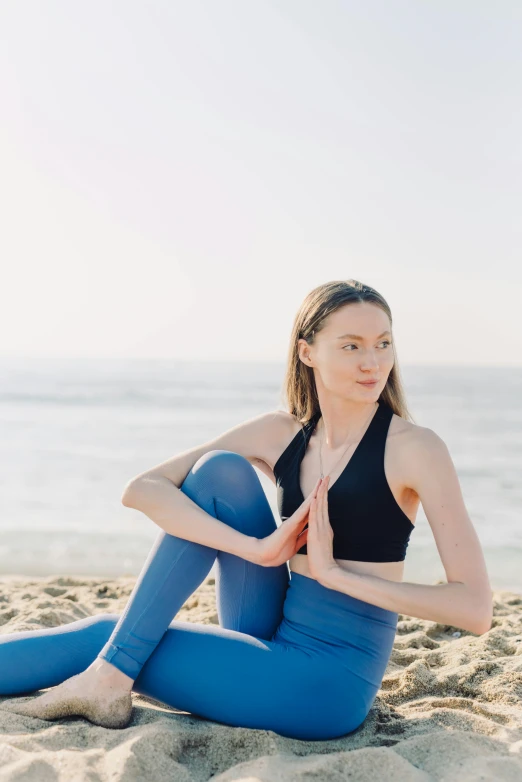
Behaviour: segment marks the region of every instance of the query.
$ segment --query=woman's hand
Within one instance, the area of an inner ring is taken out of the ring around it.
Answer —
[[[328,509],[328,495],[329,475],[321,481],[316,497],[312,499],[309,514],[309,524],[306,534],[308,565],[311,576],[321,583],[328,570],[339,567],[333,557],[333,531],[329,520]]]
[[[275,531],[266,537],[259,539],[256,548],[256,563],[266,567],[273,567],[288,561],[306,542],[307,531],[302,532],[308,522],[310,505],[320,483],[320,478],[311,493],[291,516],[281,523]]]

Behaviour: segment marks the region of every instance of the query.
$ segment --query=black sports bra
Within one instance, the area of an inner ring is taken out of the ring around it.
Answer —
[[[392,562],[404,560],[411,533],[415,526],[401,509],[391,491],[384,470],[384,454],[387,434],[394,411],[380,399],[379,406],[344,470],[333,482],[328,492],[328,513],[333,532],[333,559],[375,562]],[[278,510],[283,523],[306,499],[301,490],[299,476],[301,462],[312,433],[321,415],[319,410],[294,438],[280,456],[273,469],[276,480]],[[296,553],[307,554],[306,542]]]

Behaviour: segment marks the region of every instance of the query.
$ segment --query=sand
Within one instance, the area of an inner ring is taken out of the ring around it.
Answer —
[[[500,591],[494,593],[494,617],[491,630],[480,636],[432,622],[400,615],[395,644],[381,688],[365,722],[357,732],[337,740],[309,742],[285,738],[273,732],[231,727],[190,715],[135,695],[133,718],[128,728],[117,730],[97,727],[82,719],[49,722],[0,711],[0,780],[19,780],[69,782],[78,780],[144,782],[166,779],[223,782],[231,780],[274,782],[281,780],[325,780],[425,782],[522,781],[522,594]],[[0,633],[55,626],[98,613],[121,613],[134,584],[134,577],[113,579],[61,577],[39,579],[7,576],[0,579]],[[209,578],[190,598],[176,617],[187,621],[217,623],[214,580]]]

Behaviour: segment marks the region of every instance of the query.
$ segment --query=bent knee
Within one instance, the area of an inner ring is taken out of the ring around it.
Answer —
[[[193,469],[196,472],[205,465],[211,465],[213,470],[224,470],[228,473],[230,470],[245,469],[251,466],[249,461],[244,457],[236,452],[220,449],[213,449],[202,455],[194,464]]]
[[[254,488],[255,482],[259,480],[252,464],[243,456],[231,451],[216,449],[206,453],[198,459],[191,470],[192,474],[212,483],[213,487],[220,496],[226,495],[227,491],[237,492],[244,488],[250,491]]]
[[[96,631],[103,635],[108,634],[110,635],[120,618],[120,614],[106,613],[88,616],[71,624],[71,630],[74,624],[75,629],[92,628],[91,632]]]
[[[253,465],[243,456],[231,451],[215,449],[206,453],[198,459],[186,478],[181,488],[193,501],[209,513],[230,526],[245,534],[257,537],[264,537],[274,531],[276,524],[263,488]]]

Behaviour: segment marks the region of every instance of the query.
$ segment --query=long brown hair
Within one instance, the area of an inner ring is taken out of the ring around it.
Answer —
[[[328,317],[341,307],[351,303],[366,302],[379,306],[388,316],[393,335],[393,328],[391,310],[385,299],[375,289],[356,280],[355,279],[331,281],[314,288],[304,299],[295,317],[291,333],[285,377],[283,383],[283,395],[286,399],[287,410],[302,424],[306,424],[320,409],[313,369],[302,362],[299,356],[298,339],[305,339],[310,346],[314,344],[316,334],[324,328]],[[399,416],[407,420],[414,421],[408,409],[399,369],[395,344],[393,339],[395,361],[379,400],[384,402]]]

